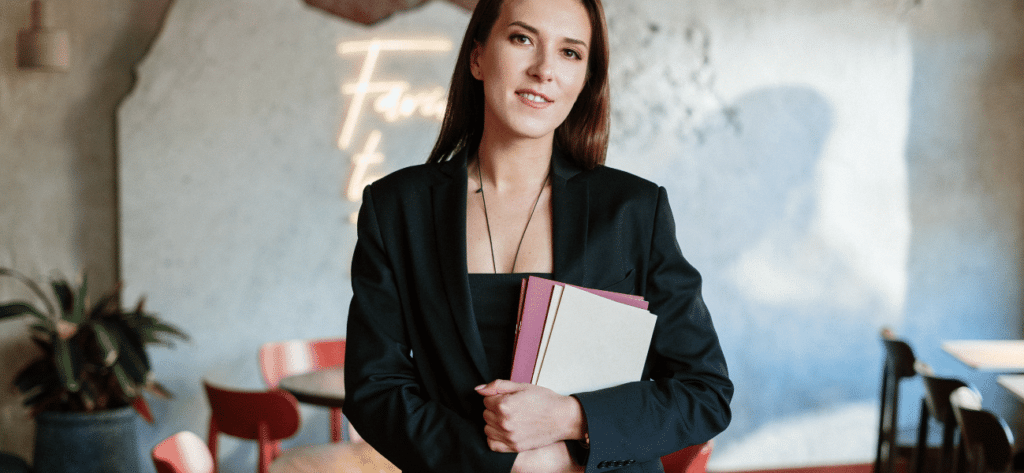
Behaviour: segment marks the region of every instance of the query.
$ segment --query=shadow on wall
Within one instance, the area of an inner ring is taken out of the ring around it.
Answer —
[[[74,242],[81,266],[88,273],[92,288],[98,291],[108,290],[120,279],[120,269],[118,183],[118,156],[116,130],[116,110],[135,85],[135,68],[145,56],[161,29],[173,0],[131,1],[124,9],[128,12],[121,18],[79,23],[79,34],[85,38],[78,44],[103,45],[108,47],[92,49],[98,52],[77,51],[71,73],[83,76],[82,82],[89,84],[88,93],[78,102],[69,107],[65,124],[67,140],[75,147],[72,172],[77,176],[75,193],[79,208],[74,227]]]
[[[879,350],[877,335],[881,314],[888,312],[885,295],[873,292],[851,265],[850,256],[825,239],[815,227],[822,214],[820,180],[823,152],[833,127],[833,108],[820,92],[806,87],[789,86],[750,91],[733,102],[738,129],[709,133],[702,143],[693,143],[671,173],[679,179],[664,184],[683,206],[675,209],[680,240],[692,246],[683,251],[706,259],[694,262],[705,276],[705,295],[716,324],[736,387],[733,423],[720,437],[722,446],[763,426],[800,413],[826,411],[858,400],[873,399],[877,389]],[[711,227],[692,228],[687,221],[712,222]]]

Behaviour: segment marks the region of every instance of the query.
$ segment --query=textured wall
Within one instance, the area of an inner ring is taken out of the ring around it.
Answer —
[[[1016,406],[988,376],[967,371],[937,349],[942,338],[1019,337],[1021,330],[1021,168],[1024,157],[1024,3],[942,0],[658,2],[607,0],[613,44],[614,138],[608,162],[666,185],[677,219],[680,245],[706,278],[705,294],[737,383],[734,424],[720,438],[712,466],[726,468],[826,461],[861,461],[871,456],[880,361],[878,326],[889,323],[941,372],[967,378],[984,389],[987,404],[1013,416]],[[359,51],[338,55],[338,43],[388,37],[446,37],[458,43],[466,13],[441,1],[394,17],[371,29],[345,24],[297,2],[177,0],[160,37],[139,68],[137,89],[118,111],[116,140],[110,115],[131,82],[124,67],[135,62],[160,16],[108,2],[65,0],[74,9],[75,60],[96,65],[62,76],[26,75],[0,60],[1,260],[40,275],[54,268],[72,273],[86,266],[117,266],[112,228],[85,242],[69,237],[89,215],[121,213],[121,270],[131,298],[148,293],[152,307],[194,334],[192,346],[154,352],[159,377],[180,395],[174,402],[153,402],[159,424],[144,431],[150,442],[179,428],[205,429],[205,406],[197,385],[201,374],[256,386],[255,348],[266,339],[342,334],[349,290],[346,273],[354,232],[347,220],[358,204],[347,199],[350,185],[423,159],[438,123],[429,116],[435,87],[447,83],[452,54],[429,52],[383,54],[373,77],[381,81],[410,81],[406,89],[385,88],[410,114],[370,97],[343,150],[336,143],[350,113],[352,84],[365,64]],[[27,24],[27,7],[5,0],[0,10],[0,51],[13,51],[13,31]],[[0,324],[0,356],[17,363],[21,328]],[[92,201],[111,188],[115,147],[119,155],[120,209]],[[24,449],[28,443],[16,434],[0,435],[0,448]],[[0,432],[27,432],[28,428],[7,416]],[[252,452],[239,445],[227,455],[248,462]],[[88,36],[109,48],[85,49],[80,41]],[[103,156],[96,167],[85,166],[82,155]],[[305,432],[302,442],[325,439]]]
[[[422,161],[437,129],[457,44],[468,20],[468,12],[447,2],[432,2],[371,29],[340,20],[298,2],[224,0],[216,3],[178,0],[170,11],[164,31],[139,69],[139,86],[119,110],[121,166],[123,273],[136,291],[148,294],[149,305],[192,333],[194,350],[157,353],[158,374],[179,397],[176,402],[155,407],[166,421],[154,430],[154,436],[182,428],[204,429],[207,403],[199,385],[200,375],[246,387],[261,387],[256,355],[259,344],[278,339],[344,336],[349,292],[348,271],[355,233],[349,217],[358,210],[362,184],[386,172]],[[326,441],[327,425],[305,427],[299,442]],[[254,457],[248,444],[225,443],[230,456],[247,459]],[[365,100],[352,101],[363,73],[367,74]],[[404,40],[372,43],[378,50],[376,61],[368,52],[372,40]]]
[[[132,88],[133,70],[157,34],[170,0],[52,0],[53,25],[66,30],[70,36],[71,68],[66,74],[17,70],[14,59],[17,32],[31,25],[28,0],[0,0],[0,265],[13,267],[41,281],[55,273],[71,277],[87,271],[91,294],[109,291],[118,277],[115,109]],[[0,405],[0,450],[30,457],[34,428],[11,385],[12,376],[36,354],[22,321],[0,322]],[[17,285],[7,280],[0,281],[0,298],[27,297]]]

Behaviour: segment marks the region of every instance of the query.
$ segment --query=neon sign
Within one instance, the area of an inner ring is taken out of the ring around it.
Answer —
[[[382,53],[393,52],[449,52],[452,48],[452,42],[446,39],[430,39],[388,40],[374,39],[365,41],[341,42],[337,48],[338,55],[366,54],[356,82],[342,84],[341,94],[353,96],[337,138],[337,147],[341,150],[349,150],[367,102],[374,95],[373,110],[389,123],[416,116],[428,119],[440,121],[443,117],[447,99],[445,89],[439,86],[422,91],[412,91],[409,81],[375,81],[373,76]],[[352,154],[350,172],[345,188],[345,198],[352,202],[359,202],[364,186],[383,176],[372,172],[373,168],[385,162],[385,157],[378,149],[384,135],[379,129],[369,131],[360,152]],[[350,215],[350,222],[355,222],[357,212]]]

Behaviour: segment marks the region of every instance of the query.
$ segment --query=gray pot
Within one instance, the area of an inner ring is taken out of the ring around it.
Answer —
[[[85,473],[133,473],[141,471],[141,458],[138,442],[137,424],[139,416],[131,406],[93,413],[67,412],[41,412],[36,417],[36,434],[33,467],[37,473],[62,473],[66,472]]]

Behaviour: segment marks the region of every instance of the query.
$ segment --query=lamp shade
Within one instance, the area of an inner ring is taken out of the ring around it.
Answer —
[[[31,23],[29,27],[18,32],[17,39],[17,64],[19,68],[48,71],[64,71],[69,68],[70,60],[70,43],[67,31],[53,28],[49,23],[52,19],[52,13],[48,5],[40,0],[32,0],[31,5]]]

